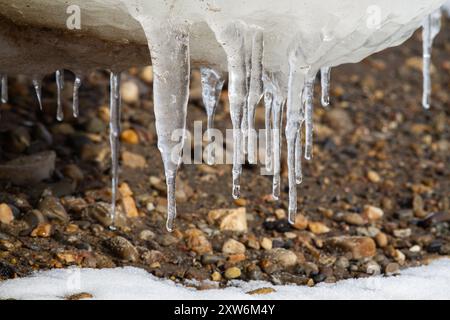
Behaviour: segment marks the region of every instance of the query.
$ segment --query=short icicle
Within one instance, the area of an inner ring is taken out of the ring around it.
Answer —
[[[325,107],[329,106],[330,102],[330,89],[331,71],[331,67],[323,67],[320,69],[321,79],[321,103],[323,107]]]
[[[114,225],[116,214],[116,205],[119,176],[119,145],[120,123],[121,93],[120,95],[120,72],[110,72],[110,116],[109,133],[111,153],[111,173],[112,177],[111,190],[111,207],[110,216],[112,223],[111,229],[114,229]]]
[[[81,77],[77,74],[75,74],[75,77],[73,87],[73,100],[72,105],[73,115],[76,119],[79,115],[79,89],[81,85]]]
[[[304,123],[304,121],[301,121],[300,124],[295,140],[295,178],[296,184],[301,184],[303,180],[303,168],[302,164],[303,152],[303,144],[302,135]]]
[[[313,115],[314,103],[313,105],[314,86],[315,76],[306,81],[306,84],[304,89],[303,98],[305,113],[305,153],[304,155],[306,160],[311,160],[313,151]]]
[[[64,119],[64,115],[62,101],[62,91],[64,87],[64,70],[60,69],[62,70],[57,70],[55,74],[57,87],[57,112],[56,117],[58,121],[62,121]]]
[[[252,35],[252,43],[251,66],[249,89],[248,95],[247,106],[248,106],[247,117],[248,125],[247,123],[248,131],[247,135],[248,139],[247,141],[248,161],[251,164],[256,164],[257,162],[256,146],[257,142],[257,135],[255,129],[255,114],[256,106],[261,99],[263,93],[262,70],[263,66],[262,65],[264,46],[262,30],[255,27],[255,29]]]
[[[200,70],[201,74],[202,92],[202,98],[203,102],[207,115],[207,137],[209,142],[213,141],[212,140],[211,131],[214,127],[214,117],[220,98],[220,96],[224,82],[223,78],[220,72],[208,67],[201,67]],[[215,157],[214,148],[211,148],[211,152],[207,153],[207,158],[206,160],[209,165],[213,165],[215,162]]]
[[[39,107],[41,111],[43,110],[42,101],[42,81],[40,77],[36,76],[34,76],[32,82],[33,86],[35,90],[36,96],[38,101]]]
[[[169,232],[174,230],[174,220],[177,216],[175,195],[176,187],[176,175],[181,159],[183,146],[185,138],[187,107],[189,95],[190,62],[189,39],[188,28],[183,24],[167,24],[161,23],[158,29],[144,29],[149,43],[154,75],[153,87],[154,99],[154,108],[156,123],[156,129],[158,137],[158,147],[161,153],[166,177],[168,204],[168,213],[166,227]],[[174,139],[173,135],[177,132],[181,133]]]
[[[1,102],[3,103],[7,103],[8,101],[8,79],[6,74],[2,74],[1,77]]]
[[[422,106],[426,109],[430,109],[431,91],[431,77],[430,73],[431,63],[431,54],[433,41],[439,32],[441,27],[441,9],[439,9],[429,15],[424,19],[422,32],[423,50],[423,89]]]

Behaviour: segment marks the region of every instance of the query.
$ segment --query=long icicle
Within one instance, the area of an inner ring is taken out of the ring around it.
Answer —
[[[325,107],[329,106],[330,102],[330,89],[331,71],[331,67],[323,67],[320,69],[321,77],[321,103],[323,107]]]
[[[146,30],[146,35],[149,40],[149,44],[154,74],[153,88],[154,98],[154,108],[156,123],[156,129],[158,137],[158,147],[161,153],[164,166],[167,187],[168,209],[166,225],[167,231],[173,231],[175,219],[177,215],[175,194],[176,188],[176,175],[181,159],[182,151],[186,133],[186,120],[189,95],[190,65],[189,36],[186,25],[164,25],[157,29]],[[172,136],[177,132],[182,132],[177,140]]]
[[[241,156],[243,162],[245,161],[245,157],[248,153],[248,136],[249,132],[248,123],[248,107],[249,109],[248,100],[248,93],[250,89],[251,78],[252,62],[253,40],[253,35],[254,31],[253,28],[248,28],[246,27],[243,31],[244,59],[245,75],[246,95],[245,104],[243,105],[242,112],[241,126],[242,134],[242,148],[243,152]]]
[[[273,102],[273,86],[269,81],[271,80],[267,80],[264,82],[269,82],[265,87],[264,99],[265,111],[265,156],[266,168],[268,172],[272,171],[272,131],[271,118]]]
[[[209,142],[213,141],[212,140],[211,131],[214,127],[214,118],[215,114],[220,98],[220,96],[224,82],[221,73],[211,68],[205,67],[201,67],[200,70],[201,74],[202,92],[202,98],[203,102],[207,115],[207,137]],[[215,162],[215,149],[211,148],[206,160],[209,165],[213,165]]]
[[[121,100],[120,87],[120,72],[110,72],[110,116],[109,133],[111,153],[111,173],[112,177],[111,184],[111,210],[110,215],[112,223],[112,228],[114,228],[114,223],[116,215],[116,208],[117,192],[119,177],[119,151],[120,117]]]
[[[431,92],[432,88],[430,71],[431,65],[431,54],[433,41],[436,36],[439,32],[441,27],[441,8],[424,18],[422,33],[423,49],[423,91],[422,104],[425,109],[429,109],[430,107]]]
[[[303,170],[302,161],[303,149],[302,132],[304,124],[304,121],[300,121],[299,129],[296,135],[295,142],[295,178],[296,184],[301,184],[303,180]]]
[[[64,119],[64,115],[62,101],[62,91],[64,87],[64,70],[57,70],[55,74],[57,87],[57,112],[56,117],[58,121],[62,121]]]
[[[281,131],[283,119],[283,111],[285,102],[284,99],[278,91],[273,97],[272,108],[272,115],[273,127],[272,131],[273,135],[273,157],[272,161],[273,167],[273,179],[272,194],[274,199],[278,200],[280,196],[281,180],[280,176],[281,166],[280,167],[281,159],[281,137],[282,131]]]
[[[287,143],[287,154],[289,190],[289,197],[288,220],[291,224],[295,223],[295,218],[297,210],[297,187],[296,166],[299,166],[296,162],[296,151],[297,141],[299,141],[299,131],[304,118],[303,102],[302,95],[305,84],[306,76],[310,68],[300,65],[296,56],[302,52],[295,51],[289,55],[289,73],[288,86],[287,109],[287,121],[285,130]]]
[[[32,82],[33,86],[35,90],[36,96],[38,101],[39,107],[41,111],[43,110],[42,101],[42,81],[40,77],[36,76],[34,76]]]
[[[313,77],[307,80],[304,90],[303,97],[305,113],[305,159],[309,160],[312,158],[313,148],[313,112],[314,106],[313,102],[314,88],[315,74]]]
[[[257,164],[256,146],[257,142],[257,137],[255,129],[255,114],[256,106],[261,99],[263,93],[262,70],[262,64],[264,47],[263,34],[262,30],[255,28],[252,39],[251,71],[250,76],[250,80],[247,104],[248,108],[247,120],[248,122],[248,138],[247,142],[248,154],[248,162],[251,164]]]
[[[3,103],[7,103],[8,101],[8,79],[6,74],[2,74],[1,77],[1,102]]]
[[[73,100],[72,105],[73,115],[76,119],[78,117],[79,113],[79,89],[81,85],[81,77],[77,74],[75,74],[75,78],[73,86]]]

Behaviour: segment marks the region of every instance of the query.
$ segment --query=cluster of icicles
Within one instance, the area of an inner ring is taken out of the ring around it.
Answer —
[[[289,57],[289,76],[287,97],[279,83],[279,74],[265,72],[262,64],[264,48],[263,32],[255,27],[244,36],[244,52],[230,56],[235,57],[234,61],[228,61],[230,112],[233,128],[233,146],[232,195],[235,199],[240,197],[240,177],[245,154],[249,163],[256,163],[255,139],[248,136],[254,134],[255,108],[263,96],[265,106],[266,152],[266,165],[273,173],[273,198],[277,200],[280,196],[280,167],[282,122],[285,105],[287,110],[285,132],[287,143],[289,191],[289,203],[288,218],[290,223],[294,223],[297,210],[297,185],[302,182],[302,158],[311,160],[313,145],[313,94],[316,75],[309,72],[309,68],[294,68],[295,56]],[[172,231],[176,215],[175,188],[176,172],[180,162],[169,157],[178,142],[171,141],[171,129],[175,126],[185,128],[186,116],[186,107],[180,111],[179,105],[186,106],[189,93],[189,56],[188,35],[178,29],[172,35],[177,41],[168,48],[173,52],[168,59],[158,59],[159,51],[151,52],[155,76],[154,83],[154,100],[163,99],[164,91],[178,92],[177,97],[163,110],[155,108],[156,125],[158,133],[158,146],[162,154],[166,177],[168,204],[167,230]],[[110,72],[110,131],[112,189],[111,220],[115,220],[119,169],[119,141],[121,110],[120,72]],[[428,109],[430,105],[431,86],[430,73],[432,42],[440,30],[441,10],[437,10],[425,19],[423,25],[423,107]],[[207,135],[213,127],[214,117],[224,82],[224,74],[210,67],[201,67],[202,98],[207,115]],[[320,68],[321,92],[321,106],[328,106],[330,102],[329,92],[331,67]],[[61,96],[64,85],[64,70],[57,70],[55,74],[57,89],[57,120],[62,121],[64,117]],[[76,73],[73,88],[73,116],[78,118],[79,110],[78,90],[81,84],[81,77]],[[7,75],[1,74],[1,101],[5,104],[8,100]],[[42,111],[41,79],[35,76],[32,82],[35,89],[39,105]],[[168,43],[154,34],[153,40],[161,47]],[[158,77],[158,73],[169,70],[173,75],[167,75],[162,82]],[[215,162],[214,153],[210,152],[207,156],[206,162],[211,165]],[[303,125],[305,133],[305,143],[303,152],[302,139]],[[295,88],[302,88],[301,96],[296,92]],[[183,78],[183,83],[170,80]],[[185,101],[176,101],[181,96]],[[239,66],[244,66],[244,74]],[[166,123],[174,123],[169,127]]]

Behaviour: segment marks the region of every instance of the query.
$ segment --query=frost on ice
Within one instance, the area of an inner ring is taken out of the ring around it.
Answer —
[[[332,68],[341,64],[358,62],[371,54],[403,42],[419,27],[423,25],[424,61],[424,81],[423,104],[427,108],[430,103],[431,81],[429,76],[432,41],[439,31],[440,9],[445,0],[322,0],[304,0],[300,9],[299,1],[281,0],[276,2],[268,0],[248,1],[243,5],[239,0],[188,0],[171,3],[150,0],[93,0],[98,7],[114,8],[115,14],[128,12],[139,24],[144,32],[154,71],[153,91],[158,147],[162,156],[167,186],[168,208],[167,229],[172,230],[176,212],[175,194],[177,169],[180,163],[185,135],[173,136],[177,132],[185,130],[191,63],[201,68],[202,96],[208,120],[208,140],[213,139],[209,132],[213,127],[214,115],[225,79],[228,75],[228,93],[233,134],[232,197],[240,198],[242,165],[246,157],[249,163],[256,163],[257,140],[255,130],[255,110],[262,97],[264,102],[266,135],[266,167],[273,175],[273,199],[280,198],[280,162],[283,131],[287,144],[287,158],[289,193],[289,222],[294,223],[297,210],[297,185],[302,182],[302,158],[309,160],[313,157],[313,127],[314,87],[316,76],[320,73],[321,105],[330,105],[330,74]],[[120,69],[111,67],[110,95],[110,141],[111,145],[112,197],[111,216],[114,221],[119,169],[118,161],[120,122]],[[64,70],[59,68],[56,72],[57,94],[57,120],[63,120],[62,90],[64,85]],[[72,107],[74,117],[79,113],[78,91],[81,84],[81,76],[75,72]],[[1,101],[7,102],[7,75],[1,73]],[[40,76],[32,76],[39,105],[42,109]],[[215,156],[213,149],[207,156],[207,162],[213,165]],[[379,15],[374,17],[368,7],[378,6]],[[98,14],[99,20],[106,17],[102,14]],[[102,23],[116,23],[106,19]],[[286,120],[283,128],[284,114]]]

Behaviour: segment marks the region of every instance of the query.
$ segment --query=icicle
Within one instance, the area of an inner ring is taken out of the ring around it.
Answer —
[[[314,86],[315,76],[307,80],[304,90],[303,97],[305,108],[305,159],[309,160],[312,158],[313,140],[313,110],[314,106],[313,104]]]
[[[228,24],[222,28],[222,26],[210,25],[215,31],[217,40],[221,43],[223,48],[227,55],[229,78],[228,88],[230,107],[230,114],[233,127],[233,163],[232,176],[233,184],[232,195],[234,199],[240,198],[240,178],[242,171],[242,131],[241,124],[244,118],[242,114],[247,101],[246,60],[244,40],[245,26],[241,23],[237,22]]]
[[[299,129],[296,135],[295,146],[295,178],[296,184],[301,184],[303,180],[302,161],[302,155],[303,151],[302,146],[302,133],[304,120],[300,124]]]
[[[8,83],[7,76],[6,74],[2,74],[1,77],[1,102],[3,103],[7,103],[8,101]]]
[[[248,137],[249,133],[248,120],[248,108],[249,110],[248,101],[248,93],[250,89],[251,78],[252,62],[253,32],[255,31],[251,28],[243,28],[242,30],[243,34],[244,52],[245,84],[246,86],[246,99],[242,109],[241,125],[242,135],[242,149],[243,153],[241,155],[242,161],[245,161],[245,155],[248,154]],[[245,32],[244,29],[248,29]]]
[[[78,117],[79,113],[79,94],[78,94],[80,86],[81,86],[81,77],[77,74],[75,74],[75,78],[73,88],[73,106],[72,104],[73,111],[73,115],[76,119]]]
[[[273,91],[271,85],[267,85],[265,89],[264,97],[265,113],[265,151],[265,157],[266,167],[268,171],[272,171],[272,131],[271,118],[273,99]]]
[[[248,160],[252,165],[257,163],[256,147],[255,144],[257,141],[255,127],[255,112],[256,106],[261,99],[263,93],[262,70],[262,63],[264,47],[263,36],[262,30],[256,28],[252,36],[252,44],[251,67],[250,80],[247,104],[248,108],[247,120],[248,122],[248,140],[247,144],[248,152]]]
[[[112,182],[111,187],[112,191],[111,198],[111,210],[110,215],[112,223],[114,224],[116,213],[116,203],[118,183],[119,169],[119,142],[120,120],[121,97],[120,92],[120,73],[116,72],[110,72],[110,129],[109,136],[110,140],[111,156],[111,168]]]
[[[300,47],[297,50],[289,54],[289,73],[288,86],[287,109],[287,121],[285,130],[287,143],[289,194],[289,200],[288,219],[291,224],[295,223],[295,218],[297,210],[297,186],[296,167],[298,167],[298,162],[296,162],[295,149],[298,149],[299,135],[299,131],[301,128],[301,124],[304,120],[303,100],[302,97],[303,89],[305,85],[306,76],[310,70],[310,66],[299,65],[299,61],[298,56],[302,54]]]
[[[280,176],[281,148],[281,132],[283,117],[283,111],[285,102],[283,97],[278,93],[274,94],[272,106],[273,136],[273,158],[272,162],[273,166],[273,197],[276,201],[279,199],[281,182]]]
[[[215,112],[219,102],[220,96],[224,82],[220,73],[214,69],[205,67],[201,67],[200,70],[201,74],[202,92],[202,98],[205,108],[207,115],[207,133],[208,141],[211,143],[212,139],[210,130],[214,127],[214,118]],[[211,148],[211,152],[207,156],[207,162],[210,166],[214,164],[215,160],[214,148]]]
[[[185,138],[187,107],[189,95],[190,62],[189,37],[186,25],[173,25],[163,25],[157,29],[144,28],[149,43],[154,75],[153,87],[154,99],[154,108],[156,123],[156,129],[158,137],[158,147],[161,153],[165,171],[168,202],[168,213],[166,227],[169,232],[173,230],[174,220],[177,214],[175,197],[177,169],[181,161],[181,155]],[[182,133],[178,140],[173,138],[173,134],[181,129]]]
[[[42,80],[36,76],[34,77],[33,78],[32,83],[35,90],[36,95],[39,105],[39,107],[41,111],[43,110],[42,101]]]
[[[430,107],[431,87],[431,78],[430,74],[431,60],[431,54],[433,41],[439,32],[441,27],[441,9],[437,10],[425,18],[423,24],[422,36],[423,40],[423,91],[422,104],[425,109],[427,109]]]
[[[57,92],[57,113],[56,117],[58,121],[62,121],[64,118],[63,108],[62,103],[62,90],[64,87],[64,70],[57,70],[55,76],[56,76]]]
[[[332,67],[323,67],[320,69],[321,77],[321,103],[323,107],[329,106],[330,102],[330,98],[329,94],[330,90],[331,68]]]

